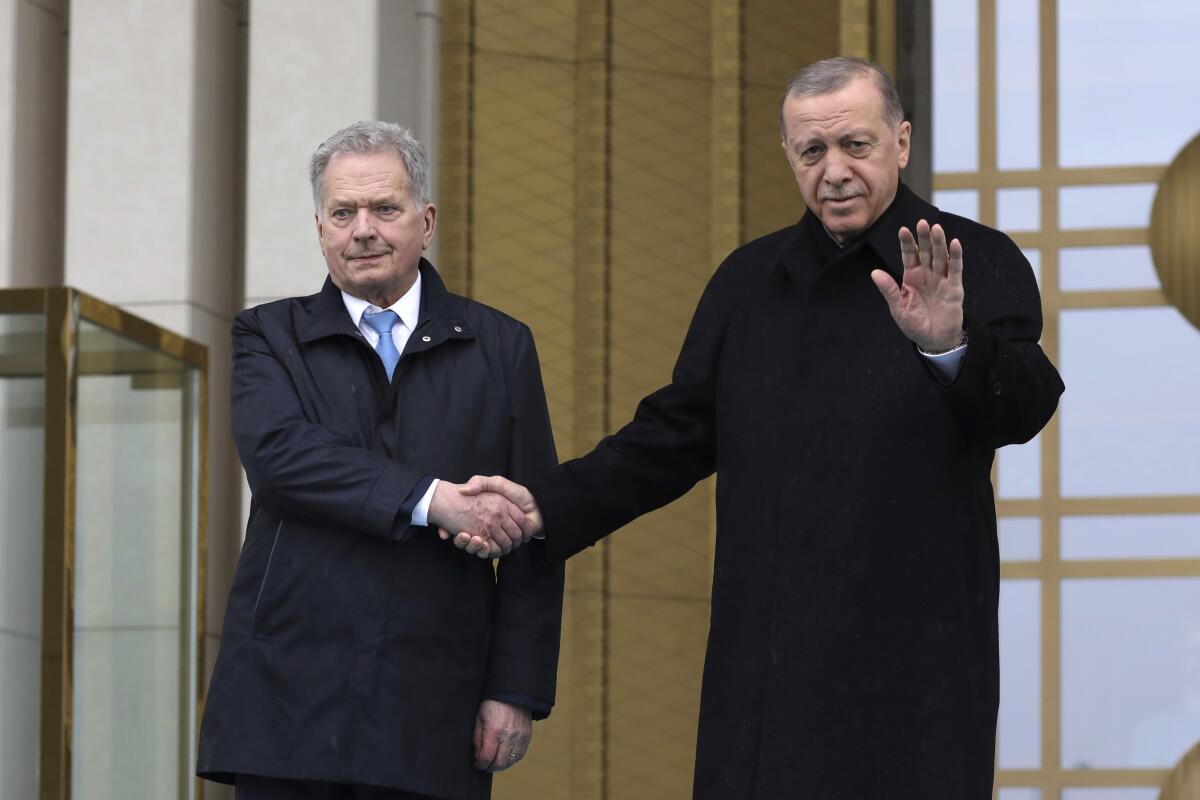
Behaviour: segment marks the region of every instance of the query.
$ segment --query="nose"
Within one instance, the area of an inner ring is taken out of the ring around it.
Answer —
[[[356,215],[352,231],[353,238],[357,241],[368,241],[375,238],[377,234],[373,224],[369,209],[361,208]]]
[[[824,180],[829,184],[838,185],[848,182],[853,176],[851,169],[845,158],[840,154],[836,152],[830,152],[826,157],[824,176]]]

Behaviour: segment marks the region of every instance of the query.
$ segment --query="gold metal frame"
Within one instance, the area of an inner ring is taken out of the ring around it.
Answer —
[[[1058,138],[1058,21],[1056,0],[1039,0],[1040,106],[1040,164],[1039,170],[1000,170],[997,165],[996,0],[978,0],[978,110],[979,162],[977,171],[934,174],[936,190],[978,190],[980,223],[997,226],[997,189],[1008,187],[1037,187],[1041,200],[1040,231],[1011,234],[1018,246],[1040,249],[1042,294],[1045,323],[1041,345],[1053,362],[1059,363],[1059,311],[1067,309],[1167,306],[1165,294],[1159,289],[1068,291],[1059,289],[1058,252],[1062,247],[1149,244],[1149,228],[1138,227],[1060,231],[1058,189],[1063,186],[1158,182],[1166,165],[1071,168],[1059,167]],[[1036,561],[1004,562],[1001,567],[1001,579],[1037,579],[1041,587],[1041,767],[1037,769],[997,769],[996,788],[1039,787],[1043,800],[1057,800],[1065,787],[1137,787],[1162,785],[1167,769],[1068,769],[1061,766],[1062,705],[1061,592],[1063,579],[1130,577],[1200,577],[1200,559],[1061,560],[1060,531],[1062,517],[1076,515],[1200,514],[1200,495],[1066,499],[1060,495],[1060,426],[1057,414],[1042,433],[1040,443],[1041,483],[1039,500],[997,500],[998,516],[1037,516],[1041,522],[1041,558]]]
[[[186,543],[181,552],[183,609],[192,613],[191,625],[181,619],[181,637],[192,637],[196,663],[181,663],[180,719],[191,723],[191,730],[181,740],[180,797],[188,797],[188,784],[194,782],[195,797],[202,797],[202,782],[191,777],[192,753],[203,695],[207,480],[207,348],[73,288],[0,290],[0,314],[43,314],[46,322],[44,369],[46,407],[44,440],[45,454],[43,484],[43,592],[40,759],[40,797],[44,800],[70,800],[71,763],[75,557],[76,379],[81,372],[77,347],[80,320],[86,320],[152,350],[172,357],[199,371],[197,426],[184,432],[197,446],[198,487],[194,506],[183,509],[198,523],[195,558]],[[186,696],[192,678],[197,692],[194,698]],[[192,473],[185,466],[185,479]]]

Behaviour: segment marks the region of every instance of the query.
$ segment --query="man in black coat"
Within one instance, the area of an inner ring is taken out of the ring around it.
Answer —
[[[564,559],[633,519],[678,497],[716,470],[717,534],[710,626],[701,701],[694,797],[707,799],[990,800],[998,693],[998,551],[990,469],[996,447],[1031,439],[1052,416],[1064,385],[1038,345],[1041,323],[1039,291],[1028,262],[1006,235],[925,204],[898,182],[908,158],[910,130],[891,80],[872,63],[844,58],[814,63],[790,81],[781,110],[783,145],[809,212],[796,224],[739,248],[718,268],[700,301],[669,385],[643,399],[633,420],[590,453],[531,483],[532,494],[504,478],[473,478],[465,491],[499,490],[530,513],[540,507],[550,554]],[[488,537],[463,532],[454,541],[474,553],[489,553]]]
[[[237,800],[277,798],[487,798],[492,774],[519,761],[530,743],[531,719],[548,716],[554,702],[563,583],[563,564],[547,559],[543,541],[522,545],[537,523],[503,498],[463,496],[451,482],[485,470],[536,482],[557,464],[539,365],[530,329],[510,316],[450,293],[421,253],[432,240],[436,209],[429,201],[429,169],[422,147],[401,127],[384,123],[358,123],[331,136],[314,154],[310,168],[319,240],[330,273],[320,293],[249,308],[235,319],[232,417],[235,440],[253,495],[245,542],[237,567],[200,733],[198,775],[236,785]],[[434,526],[484,530],[503,556],[498,564],[467,557],[438,539]]]

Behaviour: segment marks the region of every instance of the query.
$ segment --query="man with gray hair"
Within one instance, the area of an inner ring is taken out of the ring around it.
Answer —
[[[331,136],[313,155],[310,168],[318,238],[329,274],[319,293],[243,310],[233,324],[232,428],[252,494],[246,537],[234,578],[200,734],[197,774],[234,785],[237,800],[289,798],[488,798],[492,774],[519,762],[530,743],[532,719],[548,716],[554,702],[563,584],[563,565],[549,561],[542,542],[526,543],[539,521],[501,497],[463,495],[452,482],[484,470],[538,480],[557,463],[538,360],[529,327],[495,310],[450,293],[422,253],[432,241],[436,219],[425,152],[404,128],[387,123],[359,122]],[[496,544],[499,564],[466,557],[437,538],[437,527],[478,530]]]
[[[989,475],[996,447],[1033,438],[1052,415],[1064,386],[1040,348],[1041,316],[1037,283],[1022,252],[1004,234],[930,206],[899,183],[909,155],[910,131],[891,80],[875,64],[839,57],[808,66],[788,84],[781,106],[783,150],[809,211],[796,224],[740,247],[717,269],[698,306],[669,384],[643,400],[631,422],[588,453],[524,487],[499,477],[473,477],[465,492],[497,491],[544,521],[545,543],[552,557],[567,558],[640,515],[671,501],[716,471],[717,537],[693,796],[713,800],[801,798],[808,800],[991,800],[998,691],[997,609],[999,576],[994,505]],[[479,554],[494,546],[486,535],[461,528],[455,543]]]

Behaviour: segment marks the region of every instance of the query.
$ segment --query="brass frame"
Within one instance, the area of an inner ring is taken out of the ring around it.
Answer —
[[[191,625],[181,619],[181,637],[193,637],[195,664],[181,663],[180,719],[191,727],[181,739],[180,797],[188,797],[188,783],[194,783],[194,797],[202,797],[202,782],[190,776],[197,722],[203,699],[207,482],[208,367],[205,347],[73,288],[56,288],[0,290],[0,314],[43,314],[46,324],[44,364],[46,407],[44,438],[42,636],[40,763],[40,797],[44,800],[68,800],[71,796],[71,739],[72,735],[76,452],[75,412],[79,322],[83,319],[199,370],[198,425],[184,432],[198,444],[196,464],[199,482],[194,508],[184,510],[195,518],[198,526],[194,561],[186,542],[181,554],[185,611],[190,605]],[[194,678],[195,698],[188,698],[187,687]],[[197,710],[194,718],[189,719],[191,707]]]
[[[978,117],[979,163],[976,172],[934,173],[934,188],[941,190],[977,189],[979,196],[979,221],[995,228],[997,188],[1031,187],[1039,190],[1041,201],[1040,231],[1011,234],[1018,246],[1040,249],[1042,294],[1045,323],[1041,345],[1052,361],[1059,362],[1059,311],[1069,309],[1163,306],[1169,303],[1160,289],[1065,291],[1059,288],[1058,252],[1061,247],[1149,244],[1149,229],[1140,227],[1060,231],[1058,193],[1060,186],[1158,182],[1167,165],[1142,165],[1088,168],[1059,167],[1058,138],[1058,21],[1056,0],[1040,0],[1038,9],[1040,72],[1040,170],[1000,170],[997,165],[996,52],[996,0],[978,0]],[[1041,559],[1002,563],[1001,579],[1037,579],[1041,588],[1041,766],[1037,769],[997,769],[996,789],[1015,787],[1040,788],[1042,800],[1058,800],[1064,787],[1138,787],[1162,785],[1168,769],[1068,769],[1061,766],[1062,718],[1061,588],[1063,579],[1125,577],[1200,577],[1200,559],[1127,559],[1062,561],[1060,543],[1061,518],[1073,515],[1119,515],[1200,513],[1200,495],[1081,498],[1063,498],[1060,493],[1060,426],[1057,414],[1042,433],[1040,444],[1041,481],[1038,500],[998,499],[998,516],[1037,516],[1041,522]]]

